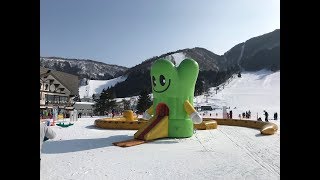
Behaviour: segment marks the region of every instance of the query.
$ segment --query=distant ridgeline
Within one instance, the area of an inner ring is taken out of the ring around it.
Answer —
[[[174,63],[179,62],[185,58],[192,58],[198,62],[200,69],[196,85],[195,95],[203,94],[209,87],[217,86],[229,79],[234,73],[237,78],[237,74],[242,71],[257,71],[263,69],[268,69],[274,71],[280,70],[280,29],[275,30],[275,31],[259,36],[250,39],[245,42],[238,44],[222,55],[218,55],[206,49],[199,47],[183,49],[150,58],[131,68],[129,68],[113,65],[106,65],[109,67],[104,69],[98,68],[102,63],[85,60],[64,60],[64,64],[58,59],[54,60],[53,58],[40,58],[41,65],[50,66],[56,68],[61,68],[64,73],[68,68],[69,73],[73,74],[76,73],[82,78],[97,79],[108,79],[124,75],[129,76],[126,80],[115,85],[111,90],[114,91],[117,97],[126,97],[139,95],[142,90],[147,90],[148,93],[151,93],[151,89],[150,68],[153,62],[160,58],[165,58],[170,60]],[[96,70],[89,67],[95,67],[101,71]],[[76,62],[83,64],[81,65],[76,65]],[[51,59],[49,64],[47,59]],[[71,63],[68,66],[66,62]],[[86,61],[91,62],[86,64]]]
[[[80,78],[78,79],[83,79],[106,80],[111,79],[119,76],[125,72],[128,68],[126,67],[115,65],[106,64],[104,63],[91,60],[79,59],[72,59],[56,57],[40,57],[40,66],[59,71],[64,72],[71,74],[76,75]]]
[[[150,68],[153,62],[160,58],[164,58],[179,62],[185,58],[192,58],[198,62],[200,69],[196,85],[195,95],[201,94],[210,87],[217,86],[229,79],[234,73],[236,78],[240,71],[257,71],[263,69],[268,69],[274,71],[280,70],[280,29],[279,29],[272,32],[256,37],[250,39],[243,43],[238,44],[222,55],[220,56],[204,48],[197,47],[190,49],[184,49],[168,53],[148,59],[137,65],[127,70],[128,78],[124,81],[115,85],[111,89],[115,92],[117,97],[126,97],[139,95],[139,93],[142,89],[146,89],[150,94],[151,92]]]

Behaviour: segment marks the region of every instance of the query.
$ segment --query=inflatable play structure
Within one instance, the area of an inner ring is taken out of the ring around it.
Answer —
[[[62,122],[63,123],[59,122],[60,123],[56,124],[57,126],[64,127],[68,127],[73,125],[73,124],[69,122],[70,123],[66,123]]]
[[[134,119],[133,121],[129,121],[118,118],[102,118],[104,119],[99,119],[95,120],[94,125],[100,128],[107,129],[112,129],[131,130],[138,130],[142,127],[146,125],[149,121],[145,119],[141,118]],[[217,123],[215,120],[211,119],[209,120],[204,121],[200,124],[194,124],[194,129],[201,130],[216,129],[217,127]]]
[[[147,125],[138,130],[134,135],[135,139],[146,140],[151,140],[168,137],[173,138],[182,138],[191,137],[193,134],[194,123],[199,125],[202,121],[202,118],[194,108],[193,106],[194,92],[196,82],[199,71],[199,67],[197,62],[191,59],[184,59],[177,68],[171,61],[164,59],[158,59],[152,66],[150,71],[152,84],[153,100],[153,104],[144,114],[144,118],[149,119]]]
[[[63,115],[59,117],[59,116],[58,114],[58,119],[62,120],[61,119],[61,118],[63,119],[61,123],[61,121],[55,125],[62,127],[68,127],[73,125],[75,124],[71,122],[79,121],[78,120],[78,114],[77,110],[72,110],[74,111],[70,111],[69,114],[70,119],[68,123],[66,123],[66,122]]]
[[[117,129],[132,130],[136,130],[140,128],[141,126],[141,125],[145,124],[146,121],[144,120],[139,120],[138,122],[138,117],[136,116],[134,116],[134,114],[132,110],[125,110],[123,113],[123,117],[109,118],[98,119],[94,121],[95,126],[102,128],[109,129]]]
[[[124,122],[137,120],[139,118],[135,115],[134,114],[132,110],[126,110],[124,111],[123,112],[123,116],[121,117],[108,118],[104,118],[104,120],[117,121],[124,121]]]
[[[256,121],[251,120],[235,119],[225,119],[207,118],[203,118],[203,122],[199,124],[194,124],[194,129],[201,130],[203,130],[216,129],[218,125],[238,126],[243,127],[258,129],[262,135],[271,135],[277,132],[278,128],[279,127],[275,124],[270,122]],[[112,129],[133,130],[138,130],[142,127],[146,125],[148,122],[147,120],[140,118],[139,119],[131,121],[113,120],[103,119],[99,119],[95,120],[95,125],[100,128],[107,129]]]
[[[231,119],[213,119],[220,125],[238,126],[252,128],[260,130],[261,134],[267,135],[271,135],[275,133],[278,129],[278,127],[276,124],[269,122],[257,121],[249,120]],[[213,120],[210,118],[204,118],[204,121],[208,121]]]
[[[192,136],[194,132],[194,129],[216,129],[218,124],[221,125],[230,125],[256,128],[260,129],[261,133],[268,135],[275,133],[278,128],[276,124],[270,123],[252,121],[228,119],[213,119],[209,118],[203,119],[193,107],[194,92],[195,86],[199,71],[199,67],[197,62],[191,59],[184,59],[177,68],[171,61],[164,59],[159,59],[152,65],[150,70],[152,86],[153,100],[153,105],[143,113],[143,119],[132,118],[131,113],[124,113],[124,117],[119,119],[98,119],[95,121],[95,125],[101,128],[114,129],[139,129],[134,135],[134,140],[112,143],[115,145],[123,147],[127,147],[139,144],[161,138],[187,138]]]
[[[144,113],[143,120],[132,120],[129,123],[124,113],[124,118],[116,119],[100,119],[95,121],[95,125],[102,128],[119,129],[138,129],[134,136],[136,139],[147,140],[152,140],[160,138],[169,137],[183,138],[192,136],[194,128],[199,129],[212,129],[217,127],[217,123],[213,121],[202,123],[202,118],[193,107],[194,92],[196,80],[198,75],[199,69],[198,63],[191,59],[184,59],[177,68],[171,61],[164,59],[159,59],[151,66],[151,76],[153,96],[153,105]]]

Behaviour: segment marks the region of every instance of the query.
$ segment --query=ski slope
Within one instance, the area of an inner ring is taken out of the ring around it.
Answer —
[[[101,93],[103,89],[107,89],[108,87],[112,87],[116,85],[117,83],[125,81],[128,78],[125,76],[121,76],[116,78],[108,80],[88,80],[88,85],[82,86],[79,87],[79,94],[80,98],[88,97],[91,98],[93,94],[99,94]]]
[[[228,111],[232,110],[235,118],[241,113],[250,110],[252,115],[252,119],[257,119],[257,112],[259,117],[264,118],[263,110],[266,110],[269,114],[269,118],[273,118],[273,113],[277,112],[279,119],[280,105],[280,71],[274,72],[266,70],[263,70],[255,72],[243,72],[241,79],[235,76],[223,89],[216,94],[215,88],[210,88],[209,94],[208,98],[203,95],[195,97],[194,104],[195,106],[208,105],[219,108],[217,111],[212,111],[213,114],[217,112],[219,117],[222,117],[222,113],[221,108],[224,106],[229,107]]]

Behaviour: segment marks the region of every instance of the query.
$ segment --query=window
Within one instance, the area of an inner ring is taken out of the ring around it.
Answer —
[[[47,99],[45,99],[47,103],[53,103],[54,99],[54,97],[55,96],[46,94],[45,97]]]
[[[67,101],[67,97],[65,96],[60,96],[60,103],[66,103]]]
[[[58,104],[59,102],[59,96],[56,96],[55,94],[54,99],[54,103]]]
[[[45,85],[45,90],[48,90],[48,84]]]
[[[48,96],[49,95],[45,94],[45,104],[48,104]]]

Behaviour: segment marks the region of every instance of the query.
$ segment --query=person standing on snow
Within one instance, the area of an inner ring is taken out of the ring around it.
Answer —
[[[115,114],[115,109],[112,109],[112,118],[114,118]]]
[[[42,151],[43,142],[49,140],[47,139],[52,139],[56,137],[56,133],[49,127],[45,124],[40,121],[40,169],[41,167],[41,149]]]
[[[268,122],[269,122],[268,119],[268,114],[264,109],[265,121]]]
[[[278,114],[277,116],[277,112],[275,112],[274,115],[274,120],[277,120]]]

